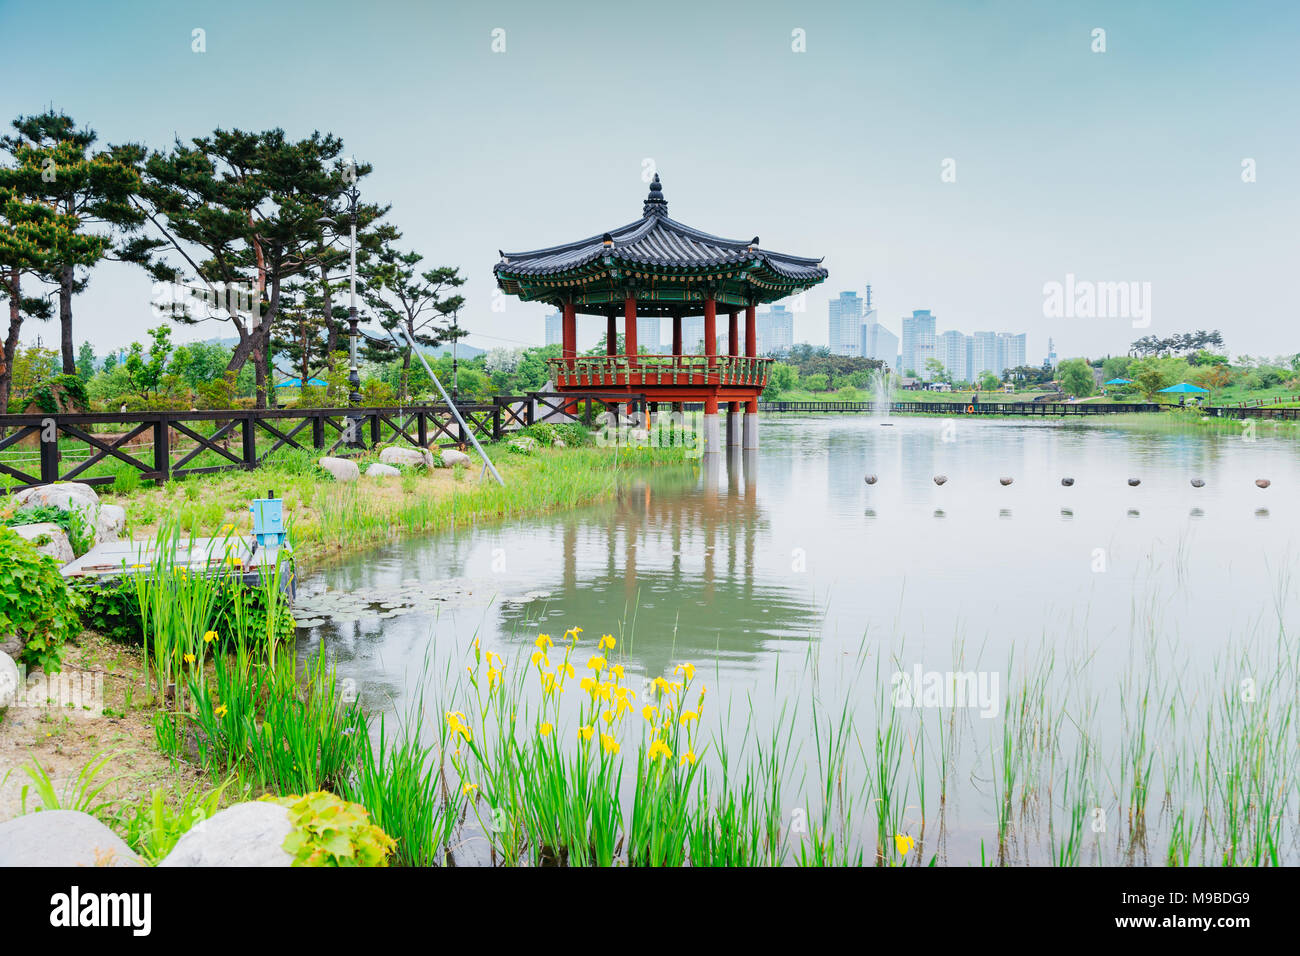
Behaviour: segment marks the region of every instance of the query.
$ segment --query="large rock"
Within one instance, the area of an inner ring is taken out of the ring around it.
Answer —
[[[100,504],[94,516],[95,534],[96,545],[107,542],[118,541],[125,532],[126,522],[126,513],[124,507],[108,504]]]
[[[0,652],[0,713],[12,705],[17,698],[18,689],[21,683],[21,676],[13,659],[6,652]]]
[[[98,495],[91,486],[78,482],[61,482],[33,487],[20,491],[12,495],[16,508],[44,506],[54,506],[66,511],[88,509],[93,510],[99,503]]]
[[[183,836],[159,866],[164,867],[289,867],[294,859],[282,846],[293,829],[287,809],[274,803],[255,801],[236,804],[201,822]]]
[[[53,557],[60,566],[73,561],[75,556],[67,534],[60,525],[50,522],[16,526],[11,529],[18,535],[32,543],[38,553]]]
[[[441,451],[440,456],[442,463],[445,467],[469,467],[471,460],[468,455],[455,449],[445,449]]]
[[[423,466],[432,467],[433,463],[431,452],[424,449],[420,450],[391,446],[382,450],[380,454],[380,461],[385,464],[394,465]]]
[[[347,459],[326,456],[321,458],[318,463],[322,468],[332,475],[335,480],[341,482],[353,482],[358,480],[360,473],[356,463]]]
[[[21,816],[0,824],[0,867],[128,867],[142,864],[125,842],[104,824],[91,815],[77,811],[45,810]]]
[[[125,509],[119,506],[102,503],[91,486],[77,482],[63,482],[31,488],[17,493],[13,496],[15,508],[56,507],[65,512],[77,511],[86,525],[94,531],[94,544],[116,541],[125,533]]]
[[[372,463],[367,469],[365,473],[368,477],[374,477],[378,478],[400,476],[401,472],[397,468],[387,464],[377,463]]]

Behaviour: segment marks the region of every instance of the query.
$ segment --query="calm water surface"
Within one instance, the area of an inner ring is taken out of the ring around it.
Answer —
[[[1100,697],[1097,731],[1121,735],[1124,683],[1155,661],[1166,679],[1189,686],[1216,671],[1229,649],[1257,642],[1270,647],[1294,613],[1300,456],[1292,440],[1273,438],[1265,425],[1253,443],[1236,436],[1135,431],[1098,423],[827,417],[763,419],[759,454],[726,456],[715,466],[630,479],[613,502],[575,512],[393,543],[307,576],[302,587],[308,615],[326,621],[303,632],[307,651],[323,640],[372,706],[401,712],[430,659],[436,669],[459,661],[475,637],[510,661],[538,635],[582,625],[586,638],[613,632],[627,670],[641,679],[670,674],[677,661],[690,660],[706,675],[710,691],[745,713],[713,716],[731,734],[807,718],[807,710],[781,716],[780,701],[809,689],[874,715],[889,676],[898,670],[978,670],[995,676],[1002,699],[1013,691],[1015,662],[1054,653],[1058,661],[1086,662],[1086,675],[1068,677]],[[990,816],[988,775],[975,769],[950,798],[948,852],[962,862],[977,858]],[[987,767],[999,732],[974,711],[961,714],[972,767]],[[331,617],[328,601],[341,595],[352,602]]]

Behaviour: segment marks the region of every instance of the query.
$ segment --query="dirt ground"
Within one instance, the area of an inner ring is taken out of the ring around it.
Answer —
[[[156,748],[140,650],[115,643],[85,631],[76,644],[68,646],[61,674],[47,682],[41,675],[28,675],[26,695],[0,715],[0,822],[22,814],[23,788],[28,788],[28,810],[41,803],[25,766],[37,762],[52,779],[56,793],[65,807],[79,773],[91,762],[112,755],[94,785],[108,783],[95,802],[120,801],[125,805],[147,797],[155,786],[183,792],[200,779],[198,772],[182,764],[173,769]],[[102,685],[102,712],[98,689]]]

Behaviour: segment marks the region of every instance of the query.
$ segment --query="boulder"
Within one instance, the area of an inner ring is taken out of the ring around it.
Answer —
[[[510,448],[525,454],[530,454],[536,450],[539,446],[539,442],[535,439],[529,436],[520,436],[510,440],[507,444]]]
[[[128,867],[143,865],[128,845],[103,823],[87,813],[64,810],[44,810],[25,815],[0,824],[0,867]]]
[[[380,454],[380,462],[390,465],[424,466],[432,467],[433,462],[431,453],[425,449],[413,449],[401,447],[391,446],[382,450]]]
[[[88,508],[92,509],[99,504],[98,496],[91,486],[78,482],[61,482],[34,487],[20,491],[12,495],[16,508],[47,506],[54,506],[66,511],[70,510]]]
[[[318,464],[332,476],[338,482],[353,482],[358,480],[360,474],[358,465],[352,461],[342,458],[326,456],[319,459]]]
[[[382,478],[387,477],[400,476],[400,472],[397,468],[390,465],[379,463],[372,463],[367,469],[365,473],[368,477]]]
[[[17,698],[18,690],[21,684],[21,676],[13,659],[6,652],[0,652],[0,713],[12,705]]]
[[[94,540],[96,544],[119,540],[125,532],[126,510],[120,506],[102,503],[91,486],[77,482],[63,482],[31,488],[17,493],[13,496],[15,508],[56,507],[63,511],[77,511],[87,525],[94,530]]]
[[[18,535],[32,543],[38,553],[53,557],[60,566],[73,561],[75,556],[67,534],[60,525],[50,522],[41,522],[36,524],[22,525],[11,528]]]
[[[126,529],[126,513],[124,507],[108,504],[100,504],[94,514],[95,540],[96,544],[120,540]]]
[[[158,865],[162,867],[289,867],[295,859],[282,846],[293,829],[287,808],[269,802],[253,801],[236,804],[201,822],[180,838],[171,852]]]
[[[446,467],[469,467],[471,463],[470,457],[466,454],[460,451],[453,449],[445,449],[441,451],[440,457],[442,464]]]

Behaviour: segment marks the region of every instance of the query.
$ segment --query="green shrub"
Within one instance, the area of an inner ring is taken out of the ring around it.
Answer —
[[[81,602],[67,587],[54,559],[39,554],[33,546],[7,527],[0,527],[0,634],[15,633],[23,644],[18,661],[30,668],[41,667],[47,674],[59,671],[64,643],[78,634],[81,626],[78,612]]]
[[[18,509],[5,523],[12,527],[46,523],[53,523],[59,525],[66,532],[74,554],[79,557],[83,555],[93,547],[95,530],[88,523],[80,512],[75,510],[66,511],[54,505],[41,505]]]
[[[556,425],[548,422],[542,422],[530,426],[519,433],[535,439],[542,445],[548,447],[552,445],[556,437],[557,429]]]
[[[361,805],[347,802],[327,791],[317,791],[304,796],[274,797],[268,796],[263,799],[286,807],[295,830],[286,838],[283,846],[294,858],[293,866],[328,867],[384,867],[395,848],[395,842],[378,827],[371,823],[369,815]]]
[[[579,447],[593,444],[594,440],[591,433],[583,424],[573,422],[556,425],[555,430],[559,438],[564,441],[565,445],[571,447]]]
[[[74,585],[74,591],[82,601],[81,619],[84,627],[104,636],[123,643],[141,644],[141,620],[137,597],[131,588],[122,588],[116,580],[93,580],[89,582]]]

